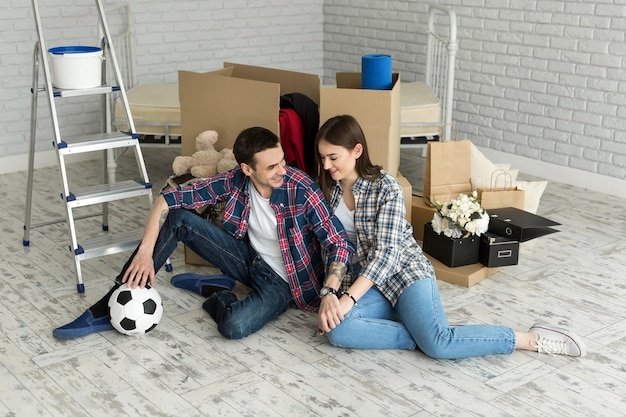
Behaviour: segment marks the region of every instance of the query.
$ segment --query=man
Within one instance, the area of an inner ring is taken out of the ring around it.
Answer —
[[[295,168],[287,167],[278,137],[266,128],[254,127],[240,132],[232,149],[239,167],[223,174],[182,187],[166,190],[157,199],[148,217],[142,241],[123,268],[110,292],[74,321],[53,331],[56,338],[76,338],[92,333],[112,329],[107,305],[110,294],[122,284],[132,287],[154,286],[155,274],[172,253],[180,241],[222,271],[226,276],[202,277],[184,274],[171,280],[174,286],[191,290],[207,297],[202,306],[216,322],[220,333],[228,338],[237,339],[248,336],[285,311],[292,302],[305,311],[315,312],[319,309],[320,294],[335,293],[348,269],[355,249],[339,221],[326,203],[322,192],[312,178]],[[189,210],[205,205],[225,202],[223,226],[219,227],[204,220]],[[239,300],[231,290],[234,285],[233,278],[253,289],[244,299]],[[336,317],[320,315],[321,320],[337,321]]]

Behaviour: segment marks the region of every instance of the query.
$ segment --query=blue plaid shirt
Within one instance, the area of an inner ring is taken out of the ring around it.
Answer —
[[[430,262],[423,254],[412,234],[412,227],[405,217],[406,213],[403,190],[398,181],[383,170],[382,175],[372,181],[359,177],[351,190],[355,198],[355,212],[354,219],[357,236],[357,254],[359,258],[360,275],[369,278],[394,307],[403,290],[415,281],[425,278],[435,278],[435,272]],[[342,196],[342,190],[337,182],[331,196],[331,206],[336,209]],[[345,291],[357,277],[352,276],[350,280],[344,280],[342,286]]]
[[[347,264],[350,269],[350,260],[355,250],[340,222],[333,214],[316,182],[304,172],[287,166],[282,187],[274,189],[270,198],[270,204],[276,214],[279,245],[287,273],[292,296],[297,305],[305,311],[316,312],[319,307],[319,293],[325,277],[325,268],[322,253],[322,246],[329,265],[333,261]],[[246,239],[250,211],[249,196],[247,192],[249,179],[239,167],[206,180],[199,180],[188,185],[164,191],[163,195],[170,209],[184,208],[193,209],[225,201],[223,229],[237,239]]]

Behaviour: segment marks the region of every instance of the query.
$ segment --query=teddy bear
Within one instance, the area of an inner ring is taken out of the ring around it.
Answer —
[[[197,135],[195,146],[196,152],[189,156],[178,156],[173,160],[172,168],[175,176],[180,176],[188,174],[195,178],[206,178],[230,170],[238,165],[233,154],[232,149],[225,148],[220,151],[215,150],[214,145],[218,139],[218,133],[213,130],[207,130]]]

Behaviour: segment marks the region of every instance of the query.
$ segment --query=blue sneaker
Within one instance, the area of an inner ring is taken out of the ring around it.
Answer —
[[[53,330],[53,336],[60,339],[69,339],[81,337],[90,334],[114,329],[110,322],[110,318],[109,315],[95,319],[92,313],[88,308],[80,317],[69,323]]]
[[[193,273],[185,273],[176,275],[171,278],[171,284],[175,287],[192,291],[205,297],[209,297],[214,292],[233,289],[235,285],[235,280],[225,275],[205,275]]]

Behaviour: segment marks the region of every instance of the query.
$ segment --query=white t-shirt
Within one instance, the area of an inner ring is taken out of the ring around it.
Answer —
[[[357,245],[357,235],[355,227],[354,216],[355,210],[349,210],[342,197],[334,213],[337,218],[341,221],[348,236],[355,246]],[[359,259],[355,251],[352,259],[352,263],[356,264]]]
[[[276,215],[269,203],[269,199],[263,198],[258,192],[252,183],[250,182],[248,191],[250,196],[250,202],[251,208],[248,227],[248,232],[250,244],[267,264],[286,282],[288,282],[288,277],[278,242],[277,224]]]

